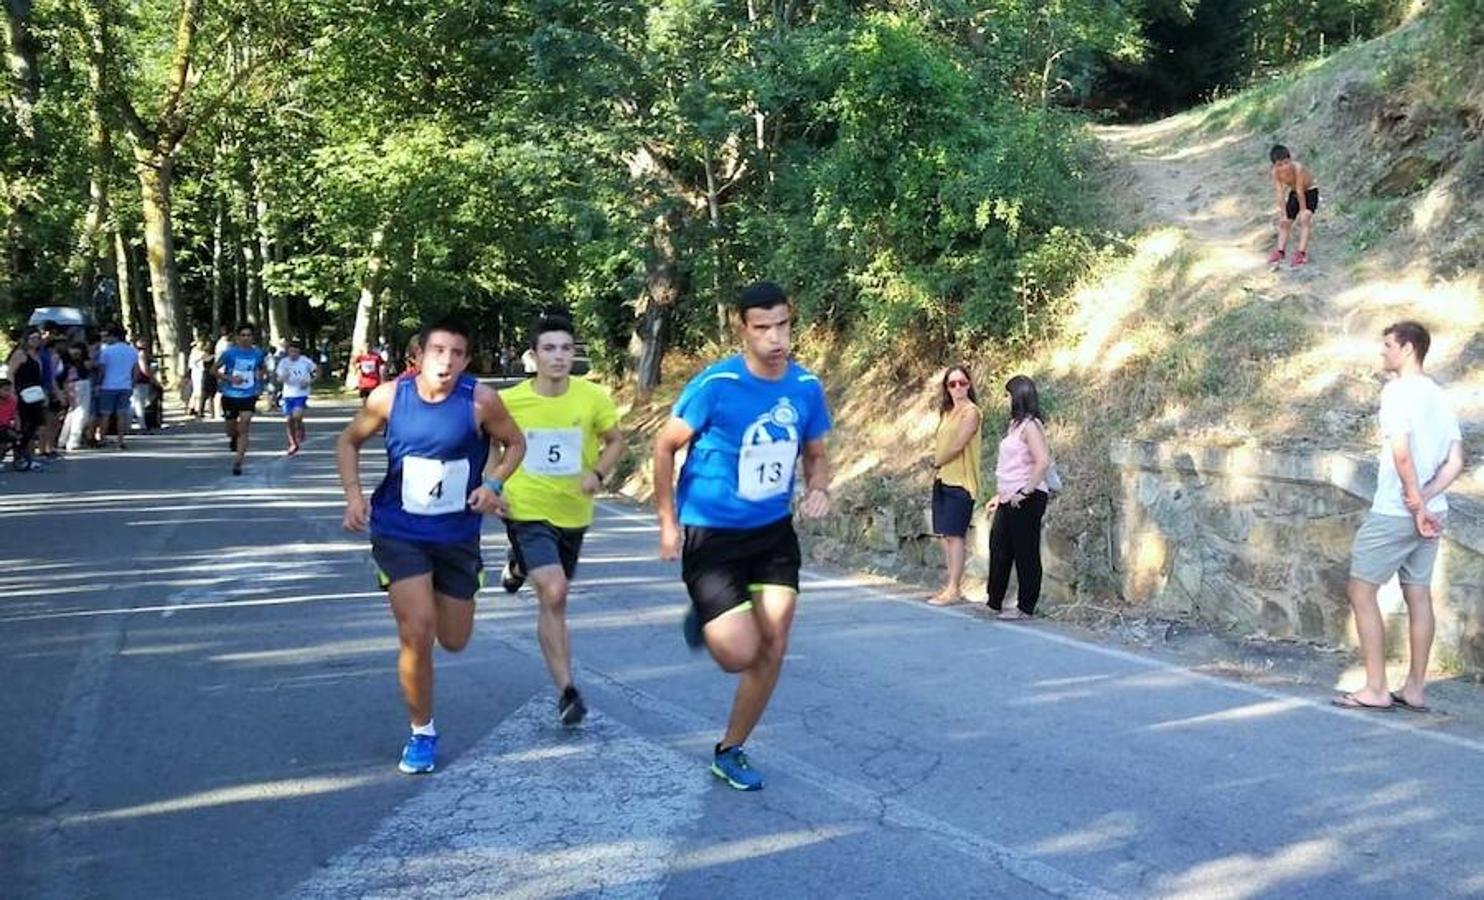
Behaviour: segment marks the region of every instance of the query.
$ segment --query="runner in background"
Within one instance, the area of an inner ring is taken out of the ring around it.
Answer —
[[[373,390],[385,380],[386,372],[385,359],[367,344],[363,344],[357,356],[353,359],[352,364],[357,376],[357,388],[363,404]]]
[[[286,455],[292,456],[298,453],[307,437],[304,419],[313,382],[318,372],[318,366],[308,357],[303,355],[300,341],[288,340],[284,357],[277,365],[275,375],[282,392],[282,407],[287,435],[287,446]]]

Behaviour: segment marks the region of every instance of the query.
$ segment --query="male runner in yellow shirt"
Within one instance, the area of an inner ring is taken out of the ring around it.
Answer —
[[[501,578],[503,587],[513,594],[529,578],[539,600],[538,637],[548,668],[559,693],[558,714],[564,726],[580,724],[587,710],[572,680],[569,639],[565,616],[569,584],[574,576],[585,531],[594,518],[594,496],[614,471],[625,449],[615,406],[602,386],[570,375],[575,352],[575,331],[570,319],[546,315],[535,324],[530,345],[538,366],[534,377],[499,393],[502,401],[529,442],[524,463],[504,486],[510,512],[506,527],[512,550]]]

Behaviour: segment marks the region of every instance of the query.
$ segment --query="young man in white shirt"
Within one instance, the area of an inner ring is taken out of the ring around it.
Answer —
[[[298,340],[289,340],[284,354],[276,366],[275,375],[281,391],[281,402],[287,434],[287,446],[286,455],[291,456],[299,452],[306,438],[304,419],[313,382],[319,369],[313,360],[302,354],[302,348]]]
[[[1441,388],[1422,369],[1431,342],[1427,329],[1415,321],[1401,321],[1383,331],[1382,360],[1386,372],[1395,376],[1382,390],[1379,417],[1382,440],[1375,497],[1370,512],[1354,538],[1348,593],[1366,672],[1366,686],[1333,699],[1336,706],[1388,712],[1398,707],[1417,712],[1427,712],[1424,688],[1434,630],[1430,581],[1449,507],[1444,492],[1460,474],[1464,464],[1459,423]],[[1385,667],[1384,626],[1377,600],[1378,587],[1396,574],[1408,609],[1410,661],[1408,677],[1399,691],[1388,690]]]

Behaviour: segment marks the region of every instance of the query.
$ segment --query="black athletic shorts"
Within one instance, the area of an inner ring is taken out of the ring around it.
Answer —
[[[941,536],[963,537],[967,534],[973,514],[974,500],[966,488],[955,485],[947,485],[935,479],[932,489],[931,509],[933,534]]]
[[[690,597],[704,624],[751,600],[754,591],[763,586],[782,586],[798,591],[801,551],[790,516],[755,529],[723,529],[686,526],[682,558],[682,572]]]
[[[1290,189],[1286,205],[1286,219],[1295,220],[1300,213],[1301,209],[1298,194]],[[1314,212],[1318,211],[1320,199],[1319,190],[1316,186],[1305,191],[1305,198],[1309,211]]]
[[[519,572],[527,574],[545,566],[560,565],[569,581],[575,577],[580,551],[585,535],[586,528],[562,528],[545,521],[506,521],[506,530],[510,545],[510,557]]]
[[[220,402],[223,420],[235,420],[239,418],[239,414],[244,412],[252,414],[256,413],[257,397],[236,397],[221,395]]]
[[[380,587],[385,591],[396,581],[431,573],[435,591],[452,598],[472,601],[480,588],[484,587],[484,573],[478,537],[452,544],[413,542],[373,535],[371,542]]]

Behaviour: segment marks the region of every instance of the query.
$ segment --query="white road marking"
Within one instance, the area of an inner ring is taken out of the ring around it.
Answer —
[[[703,814],[701,799],[714,782],[702,763],[652,741],[594,710],[580,729],[567,731],[557,723],[554,706],[544,693],[522,706],[475,746],[424,779],[427,786],[380,825],[371,839],[335,858],[291,895],[306,900],[347,897],[472,897],[537,898],[600,895],[605,898],[659,898],[686,832]]]

